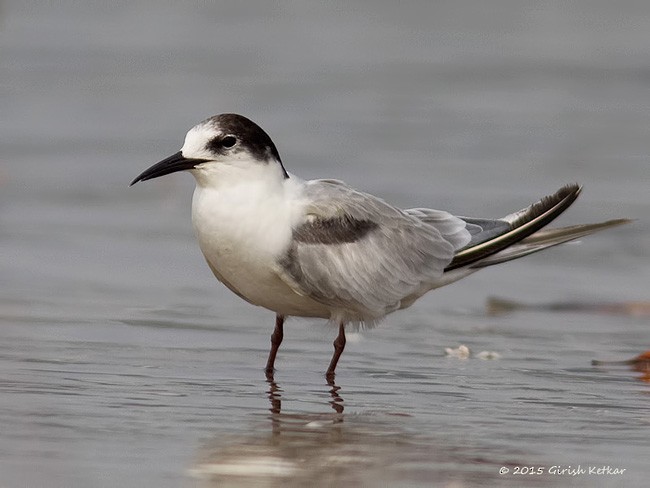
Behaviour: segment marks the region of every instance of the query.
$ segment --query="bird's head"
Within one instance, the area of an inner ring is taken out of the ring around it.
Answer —
[[[221,114],[210,118],[194,126],[187,134],[181,150],[147,169],[132,181],[130,185],[179,171],[187,170],[191,171],[199,183],[207,183],[225,174],[236,174],[241,178],[250,177],[256,173],[271,171],[277,173],[283,178],[288,178],[275,145],[266,132],[252,121],[238,114]]]

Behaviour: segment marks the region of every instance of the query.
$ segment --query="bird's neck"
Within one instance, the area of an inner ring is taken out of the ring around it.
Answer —
[[[192,220],[201,248],[206,256],[215,256],[225,252],[238,252],[241,259],[253,262],[261,256],[270,256],[274,259],[285,251],[289,244],[293,228],[302,215],[301,182],[296,178],[285,178],[281,168],[279,172],[253,177],[249,173],[245,179],[238,173],[227,170],[222,171],[219,180],[210,179],[207,183],[198,177],[192,205]],[[261,171],[274,172],[273,168],[267,168]]]
[[[286,178],[281,165],[272,162],[248,167],[221,165],[212,165],[210,172],[193,170],[197,183],[193,200],[193,218],[195,225],[219,228],[222,231],[235,234],[242,232],[252,232],[246,227],[252,227],[259,230],[271,226],[289,232],[301,217],[304,205],[302,191],[304,182],[296,177]]]
[[[251,161],[244,162],[240,161],[236,164],[223,163],[207,165],[203,167],[198,167],[191,171],[196,180],[197,186],[204,189],[211,189],[219,191],[230,191],[234,189],[254,188],[256,192],[263,194],[281,191],[287,178],[283,165],[273,160],[267,162]]]

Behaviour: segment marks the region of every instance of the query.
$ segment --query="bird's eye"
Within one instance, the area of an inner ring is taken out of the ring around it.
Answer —
[[[229,135],[223,138],[221,142],[223,147],[227,148],[231,148],[232,147],[237,143],[237,139],[235,136]]]

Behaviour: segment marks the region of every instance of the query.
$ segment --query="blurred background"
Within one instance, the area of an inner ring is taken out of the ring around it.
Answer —
[[[649,301],[650,211],[650,4],[643,2],[576,1],[246,2],[46,2],[6,0],[0,4],[0,386],[0,485],[19,486],[245,486],[247,477],[222,478],[217,465],[225,448],[233,460],[255,449],[261,482],[355,483],[369,487],[379,479],[397,486],[522,484],[521,479],[498,476],[499,466],[607,463],[629,469],[622,478],[574,478],[578,486],[628,486],[650,474],[638,447],[647,447],[647,386],[628,372],[605,373],[589,367],[591,358],[629,358],[648,348],[647,317],[534,311],[493,318],[483,310],[487,297],[494,294],[528,302],[579,301],[616,302]],[[304,178],[338,178],[400,206],[427,206],[478,217],[496,217],[520,208],[570,181],[584,184],[585,192],[560,222],[565,225],[623,217],[638,219],[629,225],[489,271],[427,296],[408,311],[390,316],[379,328],[354,337],[339,366],[340,397],[345,398],[345,422],[330,409],[331,393],[323,378],[335,332],[319,322],[291,321],[278,362],[277,386],[266,384],[262,372],[274,315],[243,302],[214,280],[195,243],[190,222],[191,176],[177,175],[128,188],[128,183],[145,168],[180,149],[187,129],[221,111],[241,113],[259,123],[273,138],[288,170]],[[323,429],[343,428],[331,447],[335,452],[357,446],[335,470],[323,468],[322,443],[309,444],[312,433],[282,437],[284,422],[299,430],[315,422]],[[444,358],[444,347],[462,343],[499,352],[503,360],[480,363]],[[296,464],[295,443],[308,447],[308,463]],[[269,398],[281,401],[290,418],[268,410]],[[258,450],[281,443],[282,458]],[[377,438],[401,448],[399,460]],[[534,483],[554,483],[547,475]]]

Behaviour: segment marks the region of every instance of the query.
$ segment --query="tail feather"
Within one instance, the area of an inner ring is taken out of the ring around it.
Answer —
[[[497,236],[462,250],[456,254],[454,258],[444,271],[450,271],[462,267],[479,266],[478,262],[484,262],[488,257],[493,256],[536,233],[566,210],[580,194],[582,187],[577,184],[571,184],[563,187],[554,194],[543,198],[539,201],[519,211],[500,219],[509,224],[509,229]]]
[[[501,251],[471,265],[470,268],[480,268],[502,263],[528,255],[569,241],[583,237],[602,230],[633,222],[629,219],[617,219],[600,223],[579,225],[538,231],[534,234],[511,246]]]

